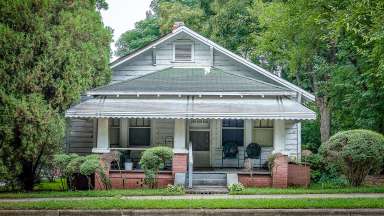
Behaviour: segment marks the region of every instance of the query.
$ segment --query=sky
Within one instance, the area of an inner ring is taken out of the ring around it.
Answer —
[[[135,22],[139,21],[145,18],[146,11],[150,9],[150,4],[151,0],[107,0],[108,6],[108,10],[102,10],[101,14],[105,25],[110,27],[114,30],[113,33],[113,38],[114,42],[119,38],[121,34],[128,30],[133,29]],[[112,43],[111,46],[112,50],[115,51],[114,43]],[[113,60],[117,57],[113,56]]]

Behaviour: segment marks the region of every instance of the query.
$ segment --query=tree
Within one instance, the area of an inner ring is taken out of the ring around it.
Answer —
[[[116,43],[117,51],[114,53],[118,56],[123,56],[128,54],[137,49],[141,48],[160,37],[160,27],[158,21],[155,17],[147,17],[146,19],[135,23],[135,28],[124,33],[120,37]]]
[[[369,172],[379,171],[382,167],[384,159],[384,136],[375,132],[367,130],[351,130],[337,133],[330,138],[328,142],[321,144],[320,152],[326,159],[338,166],[345,175],[352,186],[360,186]]]
[[[111,31],[103,25],[100,14],[98,10],[106,7],[105,1],[101,0],[85,1],[70,1],[48,0],[36,1],[32,0],[18,1],[5,0],[0,2],[0,140],[1,144],[0,153],[1,164],[6,168],[10,179],[17,179],[23,189],[31,191],[40,173],[40,169],[46,158],[53,157],[51,156],[61,148],[64,132],[64,121],[62,113],[75,101],[79,99],[80,93],[90,88],[106,83],[110,78],[110,70],[108,66],[110,55],[109,45],[111,41]]]

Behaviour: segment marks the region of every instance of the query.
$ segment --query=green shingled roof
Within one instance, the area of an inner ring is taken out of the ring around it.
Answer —
[[[89,91],[90,94],[105,93],[110,93],[112,94],[118,92],[122,93],[147,92],[198,92],[224,92],[222,93],[231,92],[290,92],[290,90],[284,87],[275,85],[247,77],[227,72],[219,69],[213,68],[208,69],[202,68],[169,68],[155,72],[133,79],[97,88]]]

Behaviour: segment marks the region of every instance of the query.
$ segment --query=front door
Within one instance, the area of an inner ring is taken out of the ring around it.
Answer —
[[[210,135],[209,130],[190,130],[190,135],[189,133],[190,140],[192,143],[193,158],[194,162],[194,167],[200,168],[205,167],[210,167]]]

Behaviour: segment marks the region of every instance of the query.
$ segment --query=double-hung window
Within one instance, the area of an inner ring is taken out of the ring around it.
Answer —
[[[273,145],[273,120],[255,120],[253,123],[253,142],[258,144],[264,147],[272,147]]]
[[[109,138],[110,146],[113,147],[119,147],[120,143],[120,119],[116,118],[112,118],[108,120],[109,128]]]
[[[227,119],[222,121],[222,145],[224,145],[227,143],[236,143],[238,147],[239,146],[243,146],[244,144],[244,121],[242,120],[237,120]]]
[[[173,45],[173,61],[176,62],[192,62],[194,59],[194,46],[192,42],[175,42]]]
[[[132,146],[149,146],[150,144],[150,119],[138,118],[136,119],[130,119],[129,126],[129,145]]]

